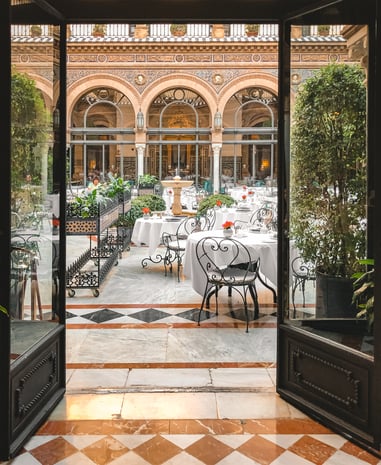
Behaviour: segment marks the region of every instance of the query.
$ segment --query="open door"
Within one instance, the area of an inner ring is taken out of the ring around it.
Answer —
[[[377,374],[380,352],[376,335],[379,328],[377,309],[380,304],[380,292],[371,286],[379,274],[380,250],[374,226],[376,188],[374,178],[378,163],[374,130],[378,125],[379,117],[373,107],[377,108],[375,52],[377,10],[375,3],[367,2],[368,10],[357,2],[339,2],[326,8],[292,16],[283,23],[280,45],[280,160],[280,214],[278,282],[282,283],[279,294],[278,368],[277,389],[281,397],[332,429],[351,437],[363,447],[380,451],[380,378]],[[334,53],[330,57],[331,64],[315,74],[304,68],[293,46],[292,32],[299,28],[317,28],[326,34],[320,40],[329,40],[329,30],[339,23],[348,48],[348,60],[344,62],[340,54]],[[360,285],[355,275],[364,281]]]

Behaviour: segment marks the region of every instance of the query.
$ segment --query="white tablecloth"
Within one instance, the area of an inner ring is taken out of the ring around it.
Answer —
[[[163,232],[167,232],[171,234],[176,233],[178,226],[183,218],[178,218],[177,221],[168,221],[164,218],[154,218],[152,217],[149,219],[140,218],[136,220],[132,234],[131,240],[135,245],[140,246],[144,244],[149,246],[149,256],[153,255],[160,244]]]
[[[233,222],[237,220],[245,222],[249,222],[252,215],[255,210],[260,207],[253,205],[249,204],[250,209],[245,211],[234,208],[217,208],[215,212],[215,218],[214,229],[222,229],[222,224],[227,221],[231,221]]]
[[[276,289],[277,281],[277,240],[273,238],[269,234],[255,233],[249,232],[243,237],[232,236],[243,243],[248,249],[253,259],[260,258],[260,271],[262,276]],[[222,230],[215,230],[213,231],[205,231],[194,233],[189,235],[187,241],[186,249],[183,261],[183,271],[185,276],[191,279],[193,289],[202,296],[205,288],[205,276],[198,262],[196,255],[196,245],[200,239],[207,236],[222,237],[223,233]]]

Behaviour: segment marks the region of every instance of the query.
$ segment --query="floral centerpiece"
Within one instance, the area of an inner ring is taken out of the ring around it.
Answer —
[[[234,234],[233,233],[234,222],[227,220],[222,224],[223,232],[224,236],[226,237],[230,237]]]
[[[222,207],[222,205],[223,205],[221,200],[219,199],[217,199],[216,202],[216,207]]]
[[[244,193],[242,196],[242,200],[245,201],[247,197]]]
[[[143,218],[148,219],[150,216],[151,211],[149,207],[144,207],[142,208]]]

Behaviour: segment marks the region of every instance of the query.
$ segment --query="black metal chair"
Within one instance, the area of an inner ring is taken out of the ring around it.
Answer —
[[[215,293],[216,309],[216,314],[218,314],[218,292],[224,286],[228,287],[229,293],[233,290],[239,293],[243,301],[246,319],[246,332],[248,332],[249,320],[249,316],[247,302],[247,293],[249,291],[254,303],[254,319],[258,318],[259,311],[258,298],[255,284],[259,271],[259,259],[254,260],[246,246],[239,241],[231,238],[211,237],[204,237],[196,244],[196,257],[205,275],[206,279],[205,288],[198,318],[198,324],[200,324],[201,313],[207,300],[209,300],[211,293]]]
[[[214,228],[216,219],[216,212],[215,208],[210,208],[206,211],[205,215],[209,222],[208,229],[211,230]]]
[[[315,283],[316,280],[315,267],[312,263],[305,263],[300,256],[298,256],[292,260],[291,264],[292,276],[292,296],[293,314],[295,319],[296,314],[295,295],[297,288],[302,292],[302,305],[305,309],[305,288],[308,281]]]
[[[172,274],[172,266],[175,261],[177,261],[177,272],[178,282],[180,282],[180,268],[182,264],[182,259],[185,252],[186,242],[188,235],[194,232],[201,231],[209,229],[209,219],[205,216],[192,216],[184,219],[179,225],[175,234],[163,232],[162,237],[162,243],[165,248],[165,252],[163,260],[165,272],[165,276],[167,276],[167,267]]]
[[[276,231],[277,229],[277,221],[275,209],[267,206],[263,206],[253,212],[249,222],[251,227],[256,227],[259,229],[265,228],[269,230]]]

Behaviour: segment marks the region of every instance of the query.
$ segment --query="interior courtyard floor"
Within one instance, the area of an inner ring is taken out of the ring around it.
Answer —
[[[162,264],[150,264],[143,269],[140,262],[147,254],[147,247],[131,247],[122,257],[101,285],[99,297],[94,297],[90,289],[77,289],[74,298],[67,297],[67,393],[47,420],[10,463],[20,465],[284,465],[381,465],[380,459],[313,420],[280,398],[276,392],[276,311],[269,291],[259,285],[260,319],[250,323],[249,332],[245,333],[245,318],[240,300],[221,292],[218,317],[214,311],[214,302],[210,312],[203,313],[201,324],[197,325],[198,309],[202,298],[191,289],[190,280],[182,276],[179,283],[175,272],[165,277]],[[68,263],[76,258],[76,248],[68,237]]]

